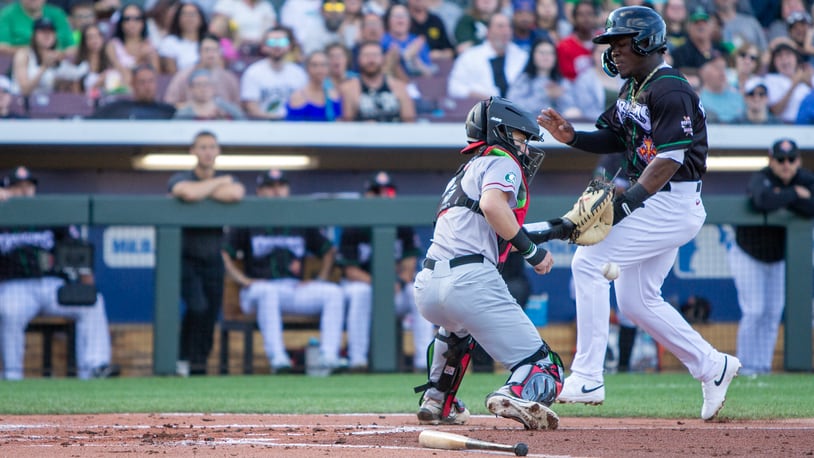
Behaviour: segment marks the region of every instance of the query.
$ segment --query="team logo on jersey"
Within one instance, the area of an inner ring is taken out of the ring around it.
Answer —
[[[625,100],[621,99],[617,99],[616,104],[617,112],[617,116],[620,123],[624,123],[627,118],[631,120],[640,126],[647,132],[651,132],[652,125],[650,117],[649,108],[643,104],[639,104],[634,101]]]
[[[642,143],[636,150],[639,157],[646,163],[650,163],[657,153],[657,151],[652,138],[648,136],[644,136]]]
[[[506,174],[504,178],[505,181],[511,184],[515,184],[516,180],[516,174],[512,172],[510,172]]]
[[[692,122],[689,116],[684,116],[680,124],[682,129],[682,130],[686,136],[692,136],[693,134]]]

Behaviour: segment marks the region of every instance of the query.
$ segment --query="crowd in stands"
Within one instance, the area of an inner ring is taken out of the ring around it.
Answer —
[[[601,46],[589,40],[603,29],[605,17],[619,3],[590,0],[151,0],[133,3],[126,0],[0,0],[0,117],[89,117],[97,119],[182,119],[411,122],[432,119],[459,121],[474,99],[497,95],[507,97],[532,112],[551,105],[571,120],[591,122],[615,100],[621,81],[605,77],[601,69]],[[621,0],[626,4],[644,4],[660,12],[668,27],[666,61],[683,72],[699,93],[710,123],[814,124],[814,25],[810,0]],[[139,90],[138,73],[152,70],[153,90]],[[40,109],[56,103],[77,103],[78,109]]]

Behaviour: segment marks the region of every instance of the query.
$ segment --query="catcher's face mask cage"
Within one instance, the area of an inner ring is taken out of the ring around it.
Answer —
[[[491,97],[487,112],[487,143],[491,145],[498,145],[505,148],[517,158],[522,166],[527,182],[532,180],[544,158],[545,154],[539,144],[543,140],[534,115],[522,110],[506,99],[495,97]],[[523,134],[525,138],[524,147],[518,147],[512,132],[517,131]]]

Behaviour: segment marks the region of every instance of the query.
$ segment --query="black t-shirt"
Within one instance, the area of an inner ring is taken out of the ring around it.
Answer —
[[[227,238],[226,251],[234,258],[241,252],[244,257],[244,272],[251,278],[273,279],[290,278],[303,278],[302,261],[308,253],[322,258],[332,247],[330,240],[317,228],[301,228],[273,227],[271,228],[244,228],[232,229]],[[293,261],[299,261],[299,272],[292,267],[298,265]]]
[[[215,258],[219,258],[223,242],[223,227],[215,228],[186,228],[182,229],[182,257],[208,260]],[[185,181],[200,181],[202,180],[192,170],[175,173],[177,174],[172,175],[168,183],[168,189],[171,193],[173,188],[176,184]],[[216,172],[215,175],[220,177],[221,173]]]
[[[118,100],[105,105],[96,110],[90,117],[92,119],[113,119],[148,120],[169,119],[173,118],[176,110],[174,106],[160,102],[139,102],[131,100]]]
[[[53,251],[57,243],[77,238],[78,234],[71,234],[69,228],[63,227],[41,228],[0,228],[0,281],[12,279],[33,278],[39,278],[45,276],[59,276],[54,270]]]
[[[664,65],[645,84],[641,91],[634,87],[632,78],[627,80],[621,89],[616,103],[599,117],[596,126],[601,129],[611,129],[625,146],[626,172],[631,179],[637,179],[657,154],[665,151],[686,150],[684,161],[670,181],[699,181],[706,171],[706,159],[708,151],[706,118],[698,96],[682,74],[678,70]]]
[[[426,38],[430,50],[438,50],[453,49],[453,46],[446,32],[445,26],[442,20],[436,15],[432,13],[428,13],[428,19],[423,23],[419,23],[411,18],[410,33],[417,36],[422,35]]]
[[[673,60],[673,66],[678,69],[687,68],[693,68],[697,69],[714,58],[723,56],[724,58],[729,54],[726,48],[719,43],[713,43],[711,52],[707,56],[703,53],[688,39],[684,44],[674,49],[671,53]]]

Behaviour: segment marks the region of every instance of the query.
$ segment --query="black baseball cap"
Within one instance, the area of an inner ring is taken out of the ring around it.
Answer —
[[[279,184],[289,184],[287,176],[282,170],[273,169],[258,175],[256,182],[258,187],[274,185]]]
[[[33,30],[51,30],[55,32],[56,28],[53,22],[50,18],[44,16],[37,19],[33,22]]]
[[[776,141],[772,146],[770,150],[770,154],[773,158],[777,159],[789,157],[790,158],[796,158],[799,154],[798,146],[794,140],[787,138],[783,138]]]
[[[7,176],[3,180],[3,186],[6,187],[12,186],[18,183],[27,181],[32,183],[36,186],[38,183],[38,179],[32,175],[28,168],[24,166],[18,166]]]
[[[378,194],[386,194],[389,196],[395,195],[396,187],[388,173],[384,171],[378,171],[371,179],[366,182],[365,188],[366,192],[372,192]]]

